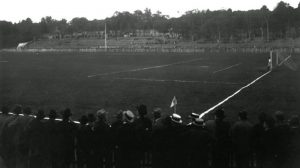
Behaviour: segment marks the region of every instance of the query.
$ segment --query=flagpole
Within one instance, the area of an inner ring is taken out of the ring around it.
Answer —
[[[174,113],[177,114],[176,111],[176,106],[178,105],[174,105]]]

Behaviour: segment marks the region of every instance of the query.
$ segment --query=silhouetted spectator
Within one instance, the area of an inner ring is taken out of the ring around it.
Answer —
[[[25,136],[25,131],[28,127],[28,125],[33,118],[28,115],[31,114],[31,109],[28,107],[23,110],[22,106],[16,106],[14,110],[15,111],[13,111],[15,115],[12,119],[8,124],[7,127],[7,131],[9,134],[7,137],[9,138],[9,142],[6,144],[9,145],[10,150],[12,153],[11,161],[9,165],[9,167],[23,167],[27,168],[28,166],[28,157],[29,151],[28,140]],[[19,115],[19,114],[23,112],[23,116]]]
[[[265,131],[264,124],[266,121],[266,114],[264,113],[260,113],[258,116],[258,123],[254,125],[253,130],[253,152],[255,153],[255,157],[256,163],[258,168],[261,168],[262,166],[264,156],[264,152],[263,150],[264,148],[263,139]]]
[[[58,143],[59,145],[59,139],[58,132],[59,134],[58,126],[58,122],[55,120],[57,116],[57,114],[55,110],[51,109],[48,116],[50,120],[46,120],[45,123],[45,130],[46,144],[45,142],[46,150],[46,163],[47,167],[54,168],[58,168],[58,161],[59,149]]]
[[[151,137],[152,125],[152,121],[148,118],[146,117],[147,113],[147,106],[142,104],[137,107],[138,115],[137,120],[136,118],[134,125],[135,123],[137,138],[136,142],[137,144],[137,152],[140,154],[137,154],[140,160],[147,161],[149,160],[149,156],[151,141]],[[148,164],[146,163],[141,163],[144,164]]]
[[[112,160],[117,168],[122,167],[120,166],[121,160],[121,154],[119,148],[120,144],[119,135],[120,128],[122,127],[123,123],[123,113],[124,112],[120,111],[115,115],[115,119],[112,123],[110,131],[111,135],[111,141],[113,149],[113,160]]]
[[[160,108],[154,108],[153,111],[153,121],[152,125],[155,125],[160,118],[161,120],[162,115],[161,114],[162,109]]]
[[[107,121],[107,111],[104,109],[102,109],[97,111],[97,118],[94,125],[94,133],[95,145],[96,151],[95,150],[96,163],[96,167],[102,168],[103,167],[111,167],[111,151],[113,147],[112,146],[110,130],[110,125]]]
[[[263,158],[262,159],[262,167],[265,168],[274,168],[275,166],[275,149],[277,144],[276,143],[276,136],[274,126],[275,126],[275,122],[274,118],[268,115],[267,114],[264,124],[264,131],[262,139],[262,150],[261,148]]]
[[[291,135],[291,144],[289,148],[289,154],[290,159],[289,160],[289,165],[286,167],[293,168],[298,168],[300,164],[300,128],[300,124],[298,115],[293,115],[289,123]]]
[[[225,168],[229,167],[229,158],[231,146],[231,142],[229,134],[230,129],[230,125],[228,122],[224,121],[225,116],[224,111],[223,109],[217,109],[214,114],[215,118],[215,120],[211,120],[207,121],[206,125],[210,132],[214,140],[212,148],[212,164],[213,168]]]
[[[169,130],[167,131],[170,133],[166,134],[169,145],[169,149],[168,151],[170,152],[168,156],[166,156],[169,160],[170,167],[177,168],[185,167],[186,165],[187,157],[184,153],[184,148],[185,148],[182,143],[183,142],[185,137],[183,136],[185,129],[184,131],[185,128],[182,122],[181,116],[175,113],[170,116],[171,121]]]
[[[128,110],[123,112],[123,123],[119,130],[118,137],[121,156],[121,161],[120,166],[123,168],[136,168],[139,166],[139,162],[136,149],[137,147],[136,138],[136,134],[134,122],[135,117],[133,113]]]
[[[26,129],[27,135],[26,134],[27,137],[29,142],[30,158],[29,157],[30,168],[38,168],[45,167],[45,154],[49,151],[46,151],[45,146],[46,141],[45,137],[45,123],[41,120],[43,120],[45,116],[43,110],[38,110],[38,111],[35,118],[30,122],[27,131]]]
[[[275,154],[276,160],[276,167],[280,168],[282,167],[286,167],[286,166],[288,159],[288,151],[290,143],[290,129],[284,117],[284,113],[280,111],[276,111],[278,112],[275,112],[275,117],[276,121],[274,129],[275,133],[275,134],[276,148]]]
[[[58,155],[58,163],[60,168],[69,168],[71,164],[75,161],[75,136],[76,126],[73,121],[72,122],[69,118],[72,114],[70,109],[68,108],[64,110],[62,114],[62,121],[58,122],[57,126],[58,128],[58,150],[59,148]]]
[[[170,157],[168,157],[170,152],[170,148],[169,147],[170,145],[168,140],[169,140],[168,134],[170,133],[169,130],[171,126],[171,119],[168,115],[167,117],[162,117],[156,120],[155,124],[153,126],[152,140],[153,146],[152,155],[152,167],[155,168],[164,168],[169,166],[169,162]]]
[[[4,105],[1,109],[0,120],[0,157],[2,158],[3,164],[6,164],[7,160],[8,160],[7,155],[7,147],[5,143],[4,135],[5,133],[4,131],[7,124],[7,123],[11,117],[8,113],[9,112],[9,108],[5,106]]]
[[[238,168],[248,168],[249,166],[250,161],[252,152],[251,148],[252,146],[252,132],[253,127],[251,123],[248,120],[246,111],[243,111],[239,112],[239,121],[236,122],[233,126],[231,131],[233,146],[236,162]]]
[[[22,113],[22,106],[18,105],[16,105],[13,110],[14,115],[13,115],[7,119],[4,125],[4,126],[1,139],[2,143],[6,145],[3,146],[3,152],[5,152],[5,160],[7,167],[11,168],[15,168],[16,166],[16,157],[17,149],[15,144],[16,142],[15,134],[15,130],[17,130],[17,128],[16,126],[11,124],[12,122],[13,121],[20,117],[19,114]]]
[[[88,168],[93,166],[89,165],[90,157],[91,150],[93,146],[92,147],[91,141],[93,137],[91,136],[92,134],[92,128],[86,123],[88,123],[88,119],[87,116],[83,115],[80,119],[80,124],[78,127],[77,134],[76,132],[77,152],[77,162],[78,168],[88,167]]]
[[[186,154],[188,158],[188,165],[184,167],[194,168],[198,168],[199,167],[204,168],[208,168],[209,164],[208,164],[210,148],[212,142],[212,138],[209,133],[209,132],[204,126],[204,120],[198,117],[193,120],[193,121],[188,127],[184,134],[184,138],[187,140],[183,142],[187,145],[186,148]]]

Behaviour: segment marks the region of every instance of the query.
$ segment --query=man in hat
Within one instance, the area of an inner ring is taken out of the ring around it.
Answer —
[[[189,116],[190,121],[187,125],[187,126],[191,126],[195,121],[195,119],[199,118],[201,116],[199,114],[192,112]]]
[[[85,115],[84,115],[79,119],[80,123],[80,124],[76,133],[76,137],[77,155],[77,162],[78,168],[82,168],[86,166],[88,167],[92,167],[89,164],[90,155],[92,147],[91,141],[93,137],[91,136],[92,134],[92,128],[87,124],[88,122],[88,117]]]
[[[45,149],[45,141],[46,143],[45,134],[45,123],[41,120],[43,120],[45,116],[43,110],[38,110],[38,111],[35,118],[30,122],[27,131],[27,137],[29,141],[29,147],[30,153],[29,162],[30,168],[37,168],[44,167],[45,165],[45,155],[47,151]]]
[[[58,155],[58,161],[59,167],[64,168],[69,168],[72,163],[73,165],[73,163],[75,159],[75,134],[77,129],[75,123],[69,119],[72,114],[70,108],[66,108],[62,113],[62,121],[58,122],[57,126],[58,130],[58,150],[59,148]]]
[[[194,168],[199,167],[208,168],[208,162],[210,147],[212,142],[212,138],[207,130],[204,125],[204,121],[203,119],[198,117],[199,118],[195,118],[191,124],[186,130],[184,134],[185,138],[185,142],[183,143],[187,144],[185,151],[188,160],[187,162],[190,168]]]
[[[253,144],[253,138],[252,140],[253,134],[253,126],[248,120],[246,111],[242,111],[238,113],[239,117],[239,121],[236,122],[233,126],[231,130],[231,134],[232,138],[234,152],[236,160],[237,167],[242,168],[248,168],[250,162],[252,149],[251,148]]]
[[[94,131],[93,135],[95,142],[94,141],[96,150],[95,151],[95,155],[96,167],[98,168],[107,167],[111,167],[111,151],[113,147],[111,138],[110,129],[111,127],[107,120],[107,112],[105,109],[101,109],[97,111],[97,118],[94,124]]]
[[[139,162],[137,159],[137,150],[136,152],[137,146],[136,140],[137,138],[136,131],[134,123],[135,115],[129,110],[125,110],[127,111],[123,111],[123,123],[119,130],[119,134],[118,135],[120,151],[121,159],[121,164],[123,168],[136,168],[139,166]]]
[[[210,133],[213,138],[212,153],[212,166],[216,168],[225,168],[229,167],[229,156],[231,148],[231,140],[229,134],[230,129],[230,125],[228,122],[224,121],[225,116],[224,112],[225,113],[223,109],[217,109],[214,113],[215,120],[209,120],[206,122],[206,126],[208,129]]]
[[[183,143],[185,138],[184,136],[185,130],[181,116],[179,114],[173,113],[170,117],[171,121],[170,126],[168,130],[169,133],[165,136],[168,136],[168,140],[169,144],[168,149],[169,147],[169,152],[170,152],[168,156],[171,156],[168,158],[171,163],[170,167],[178,168],[185,167],[187,162],[187,158],[184,152],[184,146],[182,145],[182,141]]]
[[[50,120],[46,120],[45,123],[45,134],[46,140],[45,147],[47,152],[46,153],[46,161],[45,165],[47,165],[47,167],[55,168],[59,167],[57,166],[58,158],[58,140],[58,122],[55,120],[57,116],[57,114],[56,110],[52,109],[51,109],[48,116]]]

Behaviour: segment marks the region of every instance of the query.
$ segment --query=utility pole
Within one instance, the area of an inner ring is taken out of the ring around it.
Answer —
[[[106,30],[107,32],[106,24],[105,22],[105,51],[107,51],[107,33]]]

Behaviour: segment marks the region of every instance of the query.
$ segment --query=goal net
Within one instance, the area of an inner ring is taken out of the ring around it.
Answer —
[[[298,69],[298,65],[293,61],[292,52],[283,51],[279,51],[273,50],[274,51],[270,51],[270,55],[271,63],[272,68],[283,66],[284,66],[290,69],[291,70],[296,71]]]

